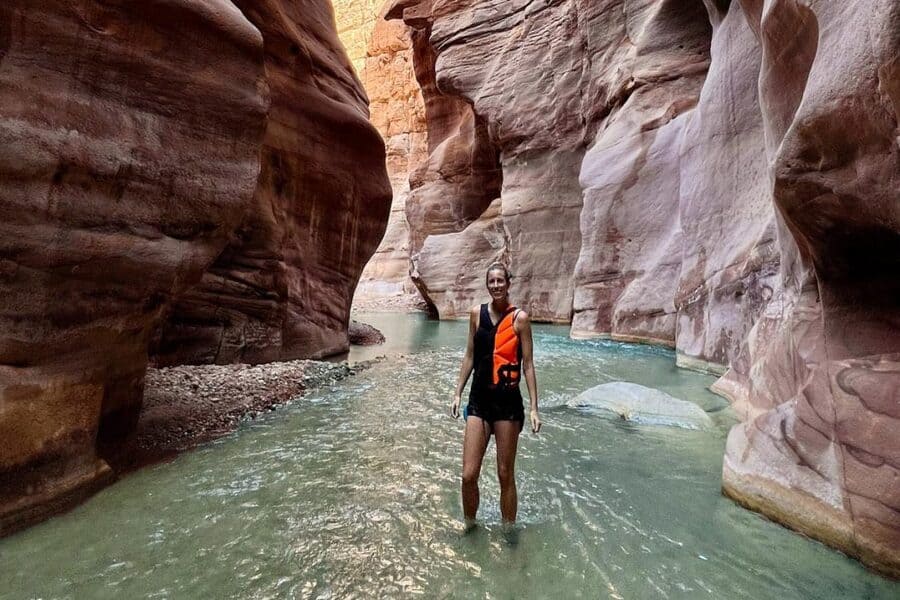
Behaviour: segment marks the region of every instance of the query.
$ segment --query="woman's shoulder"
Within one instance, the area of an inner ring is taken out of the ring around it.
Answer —
[[[518,309],[515,315],[513,323],[515,329],[517,333],[521,332],[522,328],[530,325],[530,317],[527,311],[523,309]]]
[[[471,307],[469,311],[469,317],[471,322],[476,325],[479,323],[482,305],[476,305]]]

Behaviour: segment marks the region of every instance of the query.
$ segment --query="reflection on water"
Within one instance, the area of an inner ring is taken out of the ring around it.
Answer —
[[[607,342],[573,342],[562,327],[536,326],[536,356],[545,430],[539,437],[524,433],[517,462],[521,520],[514,534],[501,528],[493,448],[488,452],[482,478],[481,527],[464,534],[458,496],[462,424],[446,415],[462,352],[466,323],[441,323],[404,315],[363,315],[388,336],[387,346],[353,350],[353,362],[386,353],[390,357],[352,378],[247,425],[235,435],[125,479],[68,514],[0,542],[0,596],[90,598],[359,598],[412,596],[466,598],[897,598],[897,585],[865,571],[858,563],[737,507],[719,494],[721,459],[727,429],[734,421],[721,399],[704,390],[713,379],[674,368],[672,355],[666,350]],[[713,411],[716,429],[706,432],[642,426],[602,419],[565,406],[566,400],[591,385],[622,379],[652,386]]]

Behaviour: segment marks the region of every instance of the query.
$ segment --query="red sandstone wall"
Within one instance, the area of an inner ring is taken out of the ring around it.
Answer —
[[[782,262],[781,287],[752,331],[741,356],[717,386],[731,397],[747,419],[729,434],[723,470],[723,486],[727,494],[750,507],[834,545],[884,571],[900,576],[900,389],[900,171],[900,145],[897,137],[900,107],[900,7],[889,1],[843,3],[745,0],[741,4],[761,49],[760,100]]]
[[[10,0],[0,4],[0,344],[0,535],[68,506],[111,478],[105,457],[131,432],[139,413],[150,338],[174,304],[162,341],[163,360],[259,360],[336,352],[346,348],[349,301],[359,273],[384,231],[391,197],[381,140],[367,121],[366,100],[336,38],[330,6],[325,0],[240,2],[222,0],[126,1],[55,0],[39,3]]]
[[[251,200],[259,168],[259,146],[268,105],[260,34],[230,2],[45,2],[40,5],[12,0],[0,7],[0,265],[0,533],[108,479],[108,467],[98,456],[97,441],[116,437],[133,425],[140,407],[148,339],[166,304],[200,276],[222,249]]]
[[[382,238],[390,209],[391,189],[385,171],[384,143],[368,120],[367,99],[337,39],[331,5],[324,0],[307,0],[298,2],[238,0],[234,2],[263,34],[266,62],[266,76],[273,101],[261,153],[261,171],[252,207],[230,243],[200,283],[177,303],[162,332],[155,360],[161,364],[253,362],[328,356],[347,351],[350,302],[361,271]]]
[[[368,34],[361,61],[360,76],[370,100],[370,119],[385,141],[388,173],[393,191],[391,212],[384,238],[364,270],[355,291],[354,304],[366,306],[413,304],[421,298],[409,275],[410,231],[406,217],[406,202],[410,189],[410,176],[427,158],[427,128],[424,100],[414,72],[412,32],[400,21],[383,19],[391,3],[387,0],[371,14],[372,22],[365,21],[342,35],[342,39],[354,41]],[[351,15],[366,7],[355,0],[336,4],[336,10],[346,10]]]

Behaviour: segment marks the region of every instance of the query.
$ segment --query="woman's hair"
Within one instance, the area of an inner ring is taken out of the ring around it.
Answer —
[[[510,283],[512,276],[507,267],[503,264],[499,262],[494,262],[487,268],[485,276],[486,280],[489,273],[494,270],[502,270],[504,274],[505,279],[507,283]]]

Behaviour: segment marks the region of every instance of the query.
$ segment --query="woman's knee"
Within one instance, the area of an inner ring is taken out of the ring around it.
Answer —
[[[506,488],[515,484],[515,475],[514,468],[508,465],[500,464],[498,467],[498,478],[501,488]]]
[[[468,486],[477,485],[479,478],[480,472],[478,469],[470,468],[464,468],[462,474],[462,484]]]

